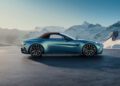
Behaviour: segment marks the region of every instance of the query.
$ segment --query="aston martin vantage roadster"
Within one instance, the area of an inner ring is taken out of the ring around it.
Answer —
[[[44,54],[77,54],[87,56],[93,56],[98,54],[102,54],[103,50],[103,44],[101,43],[96,42],[92,41],[79,39],[79,40],[73,38],[69,36],[62,33],[54,32],[48,32],[50,33],[46,33],[42,35],[41,36],[36,38],[23,41],[21,49],[21,52],[25,54],[29,54],[33,57],[40,57]]]

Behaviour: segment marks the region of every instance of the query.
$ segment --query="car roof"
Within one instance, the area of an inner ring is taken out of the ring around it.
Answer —
[[[44,33],[44,34],[39,37],[41,38],[50,38],[48,37],[52,34],[61,34],[58,32],[46,32],[48,33]]]

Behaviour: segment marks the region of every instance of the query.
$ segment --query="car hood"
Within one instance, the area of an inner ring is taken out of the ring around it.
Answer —
[[[29,42],[33,41],[37,41],[41,38],[34,38],[30,39],[24,40],[24,42]]]

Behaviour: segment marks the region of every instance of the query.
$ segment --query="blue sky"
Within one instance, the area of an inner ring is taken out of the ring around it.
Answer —
[[[116,22],[120,20],[120,0],[0,0],[0,27],[7,28],[17,28],[23,30],[31,30],[35,28],[37,26],[43,27],[46,26],[61,26],[66,27],[66,28],[71,26],[74,25],[82,24],[85,21],[87,21],[91,23],[97,23],[107,26]]]

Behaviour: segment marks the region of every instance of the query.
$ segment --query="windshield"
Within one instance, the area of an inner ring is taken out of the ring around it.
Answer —
[[[67,34],[63,33],[60,34],[62,34],[74,40],[75,40],[75,38]]]

